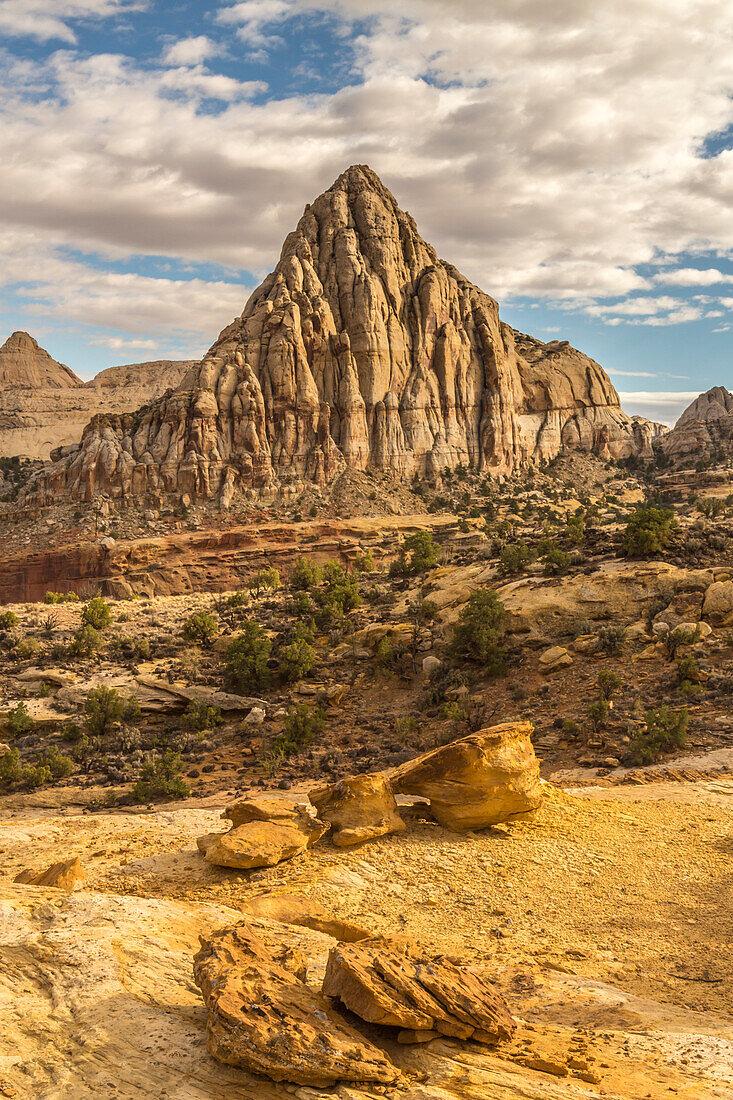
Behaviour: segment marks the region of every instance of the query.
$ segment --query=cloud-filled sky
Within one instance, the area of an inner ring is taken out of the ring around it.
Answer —
[[[733,6],[726,0],[400,0],[104,0],[0,0],[0,337],[19,327],[30,330],[52,354],[86,377],[116,362],[201,355],[276,261],[282,241],[308,203],[351,163],[370,163],[438,251],[499,300],[506,321],[543,339],[566,338],[606,366],[628,410],[671,422],[693,395],[713,384],[729,385],[733,306]]]

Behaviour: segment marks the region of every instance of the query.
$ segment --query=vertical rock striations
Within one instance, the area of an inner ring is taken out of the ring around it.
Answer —
[[[101,491],[120,496],[176,491],[201,499],[219,494],[226,505],[236,489],[268,491],[285,479],[325,484],[345,467],[386,470],[401,478],[436,477],[446,466],[469,465],[496,476],[534,459],[550,458],[564,447],[589,449],[607,458],[651,451],[651,435],[622,412],[616,391],[599,365],[563,343],[545,344],[516,332],[500,320],[497,303],[442,260],[420,236],[415,223],[367,166],[352,166],[304,212],[295,231],[286,238],[277,267],[252,294],[241,316],[223,331],[194,374],[170,396],[138,416],[95,418],[86,428],[79,451],[45,470],[30,487],[29,496],[41,502],[62,494],[86,499]]]

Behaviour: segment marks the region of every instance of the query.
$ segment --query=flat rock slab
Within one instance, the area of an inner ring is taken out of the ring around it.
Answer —
[[[386,1055],[351,1027],[325,997],[305,984],[306,964],[303,954],[286,946],[273,955],[245,922],[201,940],[201,948],[194,960],[194,976],[208,1009],[207,1048],[215,1059],[276,1080],[324,1088],[339,1081],[396,1084],[401,1074]]]
[[[337,999],[351,1011],[368,1022],[400,1028],[400,1041],[424,1042],[426,1033],[436,1033],[493,1044],[510,1039],[515,1031],[515,1025],[504,998],[479,974],[446,958],[428,956],[416,945],[397,937],[375,937],[351,944],[341,943],[330,951],[323,983],[323,993]]]
[[[327,826],[303,811],[298,818],[293,820],[254,820],[236,826],[223,835],[201,838],[200,849],[204,849],[206,861],[219,866],[240,869],[250,869],[272,866],[289,859],[310,847],[325,833]]]

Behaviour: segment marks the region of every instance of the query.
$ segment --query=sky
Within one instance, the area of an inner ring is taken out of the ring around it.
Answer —
[[[201,356],[277,261],[282,242],[309,203],[351,163],[367,163],[378,173],[438,253],[498,300],[506,322],[543,340],[566,339],[605,366],[627,410],[670,423],[702,389],[732,383],[730,360],[733,312],[733,3],[722,0],[391,0],[0,0],[0,338],[24,328],[84,378],[116,363]]]

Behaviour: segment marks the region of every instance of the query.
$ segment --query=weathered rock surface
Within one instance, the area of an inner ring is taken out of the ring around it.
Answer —
[[[717,386],[698,396],[684,411],[672,429],[661,441],[661,447],[668,456],[677,459],[687,456],[702,457],[715,449],[729,454],[733,449],[733,394],[723,387]]]
[[[539,658],[540,669],[545,673],[550,673],[569,666],[573,663],[572,657],[566,648],[559,646],[552,646],[543,652]]]
[[[14,882],[22,884],[43,887],[50,887],[70,892],[85,879],[85,873],[80,859],[78,857],[54,863],[43,872],[23,871],[14,878]]]
[[[82,382],[69,368],[53,359],[45,349],[41,348],[33,337],[24,331],[15,331],[0,348],[0,389],[63,389],[81,386]]]
[[[305,211],[295,231],[287,237],[277,267],[251,296],[241,316],[225,329],[195,372],[170,396],[138,416],[96,416],[85,429],[80,448],[37,476],[24,499],[42,501],[61,495],[87,499],[102,491],[117,497],[164,491],[186,493],[193,499],[217,496],[228,506],[236,489],[269,491],[284,477],[326,483],[345,467],[382,469],[407,479],[417,474],[437,477],[444,468],[468,463],[490,474],[503,474],[531,459],[551,458],[563,448],[581,448],[611,459],[651,451],[651,428],[621,411],[618,395],[600,366],[562,341],[547,344],[516,332],[500,320],[496,301],[474,286],[423,241],[413,220],[367,166],[352,166]]]
[[[332,785],[311,790],[309,796],[321,819],[330,824],[332,830],[331,837],[337,847],[347,847],[385,835],[403,832],[406,826],[399,814],[389,781],[381,774],[364,774],[345,778]]]
[[[199,839],[198,845],[208,863],[225,867],[243,869],[272,866],[291,858],[315,844],[327,830],[327,825],[311,816],[303,805],[293,804],[271,796],[258,799],[244,799],[228,807],[222,816],[233,822],[233,827],[225,834],[210,834]]]
[[[357,1032],[332,1007],[328,1001],[305,983],[307,965],[303,954],[284,945],[275,957],[244,922],[202,941],[201,949],[194,959],[194,977],[201,990],[208,1009],[207,1046],[211,1054],[220,1061],[280,1081],[324,1087],[340,1080],[394,1084],[401,1075],[386,1055]]]
[[[458,831],[481,829],[536,809],[541,802],[542,792],[538,763],[530,738],[533,726],[528,722],[507,722],[488,728],[439,748],[401,766],[392,777],[392,786],[397,791],[429,799],[431,812],[441,824]]]
[[[54,360],[27,333],[14,333],[0,351],[0,456],[22,455],[32,458],[48,460],[56,449],[77,445],[89,420],[97,414],[131,412],[177,388],[195,361],[155,361],[112,367],[102,371],[85,384],[68,368]]]
[[[515,1026],[505,1000],[483,977],[448,959],[428,956],[415,945],[396,937],[375,937],[351,944],[339,944],[330,951],[322,987],[325,994],[338,999],[354,1013],[369,1022],[422,1033],[430,1032],[493,1044],[513,1037]],[[425,1034],[413,1041],[425,1041]]]

